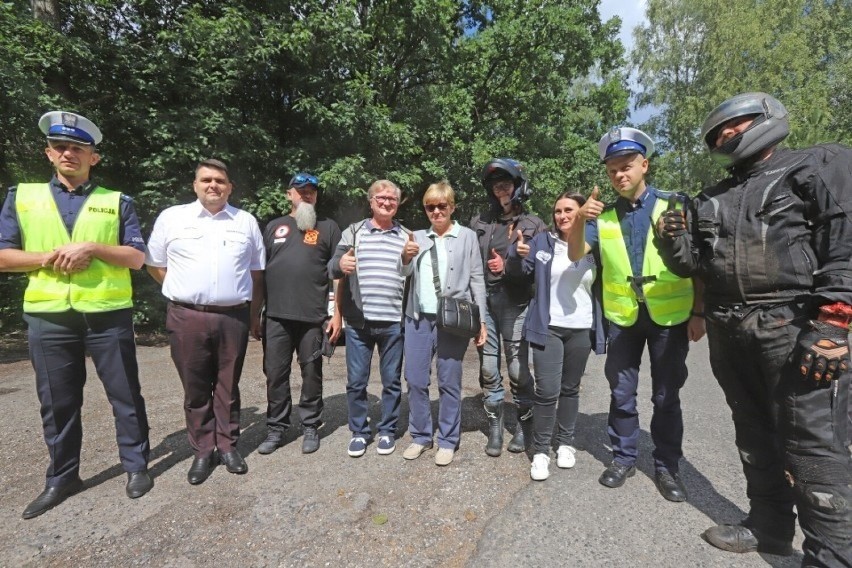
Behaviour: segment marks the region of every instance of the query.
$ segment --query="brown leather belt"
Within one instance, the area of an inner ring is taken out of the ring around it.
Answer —
[[[229,306],[207,305],[203,305],[187,303],[175,301],[171,301],[172,304],[177,306],[196,311],[214,313],[226,313],[240,310],[248,308],[251,303],[247,301],[240,304]]]

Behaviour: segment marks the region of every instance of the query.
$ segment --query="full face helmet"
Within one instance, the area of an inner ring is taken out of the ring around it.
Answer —
[[[724,168],[732,168],[754,157],[764,150],[774,146],[786,138],[789,133],[788,112],[781,102],[770,95],[760,92],[750,92],[737,95],[723,102],[710,113],[702,126],[701,135],[713,159]],[[747,129],[717,147],[716,140],[722,127],[730,121],[741,117],[754,117],[753,121]]]
[[[514,189],[511,198],[513,204],[520,204],[527,200],[531,194],[531,189],[522,164],[516,160],[509,158],[494,158],[487,163],[483,168],[481,175],[481,180],[483,185],[491,195],[493,183],[502,180],[511,180],[514,185]]]

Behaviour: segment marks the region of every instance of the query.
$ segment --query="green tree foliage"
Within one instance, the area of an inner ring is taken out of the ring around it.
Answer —
[[[699,138],[699,128],[710,110],[730,96],[745,91],[764,91],[777,96],[790,111],[792,132],[786,143],[797,148],[823,141],[851,141],[850,58],[852,40],[849,31],[852,3],[847,0],[648,0],[648,24],[635,30],[636,44],[632,59],[638,70],[641,91],[637,99],[639,106],[649,105],[659,108],[660,113],[645,126],[661,140],[664,155],[657,160],[658,177],[664,187],[694,191],[720,177],[720,172],[709,160]]]
[[[190,188],[194,164],[200,157],[217,156],[230,162],[239,204],[265,221],[289,209],[281,189],[295,170],[319,173],[324,188],[319,204],[342,225],[367,213],[365,190],[376,178],[396,181],[409,197],[400,214],[413,227],[426,224],[418,201],[427,184],[445,177],[458,189],[459,219],[464,221],[485,202],[477,173],[489,157],[507,155],[526,163],[536,192],[530,206],[546,219],[554,195],[569,188],[585,190],[603,181],[594,146],[602,131],[626,119],[628,95],[623,74],[623,49],[616,38],[618,20],[601,23],[596,0],[483,1],[451,0],[126,0],[68,0],[42,3],[50,9],[33,13],[31,2],[0,2],[0,78],[13,88],[0,92],[0,108],[9,121],[0,132],[0,181],[6,185],[27,179],[44,179],[50,174],[35,123],[39,115],[52,107],[79,111],[99,124],[106,137],[100,148],[104,160],[94,173],[103,184],[134,196],[146,231],[163,207],[193,199]],[[156,291],[145,276],[134,279],[142,322],[156,323]]]

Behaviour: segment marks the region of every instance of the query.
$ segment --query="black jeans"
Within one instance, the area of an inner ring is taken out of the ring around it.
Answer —
[[[831,387],[821,387],[802,379],[798,369],[799,352],[795,345],[801,330],[807,327],[808,310],[802,305],[787,304],[778,306],[744,306],[712,307],[707,310],[707,330],[712,370],[724,392],[731,410],[750,503],[748,525],[780,539],[792,540],[795,520],[793,505],[797,508],[804,537],[804,566],[852,566],[852,463],[846,447],[850,372],[844,373]]]
[[[588,329],[571,329],[555,327],[550,327],[545,346],[530,345],[534,366],[535,393],[533,411],[533,438],[534,452],[549,454],[555,421],[558,425],[556,445],[573,445],[575,428],[579,407],[579,390],[581,381],[591,349],[590,333]]]

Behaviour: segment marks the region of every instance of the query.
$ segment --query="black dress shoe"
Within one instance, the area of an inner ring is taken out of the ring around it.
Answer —
[[[61,486],[53,487],[48,487],[26,507],[22,515],[23,519],[30,519],[38,516],[57,506],[68,497],[80,491],[83,487],[83,481],[78,478]]]
[[[188,482],[193,485],[197,485],[203,483],[209,476],[216,462],[214,455],[212,455],[205,457],[195,457],[187,475]]]
[[[151,490],[154,484],[153,480],[148,471],[144,470],[139,472],[128,472],[127,476],[126,493],[129,498],[133,499],[141,497]]]
[[[770,537],[754,529],[740,525],[717,525],[706,530],[701,536],[712,545],[723,550],[739,553],[759,552],[783,556],[790,556],[793,552],[791,541]]]
[[[625,482],[627,478],[635,475],[635,466],[629,466],[613,461],[602,474],[599,479],[599,482],[603,485],[612,488],[617,488],[622,486]]]
[[[672,474],[666,471],[657,471],[654,478],[656,487],[662,496],[666,499],[673,502],[683,502],[687,500],[687,493],[685,487],[677,474]]]
[[[234,450],[232,451],[220,454],[220,462],[225,465],[228,472],[236,474],[243,474],[247,472],[248,468],[246,463],[238,451]]]

